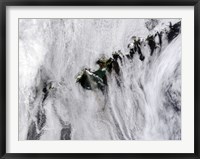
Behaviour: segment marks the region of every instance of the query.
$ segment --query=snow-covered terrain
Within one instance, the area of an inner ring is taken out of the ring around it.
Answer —
[[[137,53],[132,60],[124,58],[124,64],[120,66],[121,72],[120,78],[122,86],[118,86],[115,79],[116,74],[112,73],[108,75],[108,91],[105,95],[99,89],[91,90],[86,90],[82,88],[80,84],[76,83],[76,76],[79,71],[86,67],[95,70],[99,68],[95,63],[98,58],[103,55],[111,57],[113,51],[121,50],[125,54],[129,53],[127,46],[130,42],[131,37],[134,36],[145,38],[149,35],[166,28],[169,22],[176,23],[181,19],[158,19],[155,28],[147,30],[146,25],[149,19],[20,19],[19,22],[19,140],[65,140],[69,139],[74,140],[181,140],[181,33],[172,42],[168,43],[164,35],[162,48],[157,48],[152,56],[150,56],[150,49],[148,45],[141,46],[141,50],[145,57],[144,61],[140,60]],[[44,91],[45,84],[51,82],[53,88],[45,96]]]

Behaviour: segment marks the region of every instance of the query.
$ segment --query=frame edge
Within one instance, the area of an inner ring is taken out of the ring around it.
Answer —
[[[6,153],[6,40],[6,18],[6,7],[4,2],[2,1],[0,1],[0,49],[0,86],[1,90],[0,88],[0,158],[4,156]]]
[[[194,133],[195,131],[194,138],[194,152],[197,158],[200,158],[200,147],[199,149],[200,141],[200,135],[199,137],[200,129],[200,123],[199,125],[200,117],[199,118],[200,111],[199,107],[200,101],[200,94],[199,89],[200,91],[200,85],[198,81],[200,81],[200,63],[199,65],[200,58],[199,54],[200,48],[199,41],[200,43],[200,1],[199,1],[195,4],[194,8],[195,14],[194,12],[195,17],[194,21],[195,23],[194,27],[195,25],[194,31],[195,29],[195,37],[194,42],[195,48],[194,46],[195,51],[194,58],[195,58],[194,63],[194,80],[195,78],[194,85],[194,106],[195,104],[194,111]]]

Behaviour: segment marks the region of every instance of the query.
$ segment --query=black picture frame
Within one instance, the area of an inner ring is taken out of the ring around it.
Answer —
[[[0,3],[0,158],[57,158],[55,159],[64,158],[101,158],[105,159],[116,158],[137,158],[141,159],[148,158],[158,158],[189,159],[195,159],[200,158],[200,146],[199,148],[200,140],[200,108],[199,110],[200,102],[200,95],[199,91],[200,89],[200,85],[198,81],[200,81],[200,57],[199,53],[200,49],[200,0],[122,0],[73,0],[1,0]],[[194,71],[194,96],[194,102],[195,100],[194,109],[194,153],[143,153],[124,154],[120,153],[114,154],[109,153],[103,154],[90,153],[79,154],[81,153],[74,154],[70,153],[64,154],[60,154],[36,153],[32,154],[26,153],[14,153],[6,153],[6,79],[6,26],[6,7],[9,6],[64,6],[62,5],[71,6],[194,6],[195,37],[194,42],[195,54]]]

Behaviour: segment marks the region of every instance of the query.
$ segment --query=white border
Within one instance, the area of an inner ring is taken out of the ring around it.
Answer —
[[[7,92],[6,96],[7,108],[6,110],[7,114],[7,139],[6,137],[7,144],[6,149],[7,153],[193,153],[194,151],[194,7],[141,7],[88,7],[23,7],[21,6],[17,7],[10,6],[6,8],[6,19],[7,23],[6,26],[7,30],[6,35],[7,38],[6,43],[6,51],[7,73],[6,77],[7,81]],[[18,18],[182,18],[182,140],[180,141],[18,141]]]

